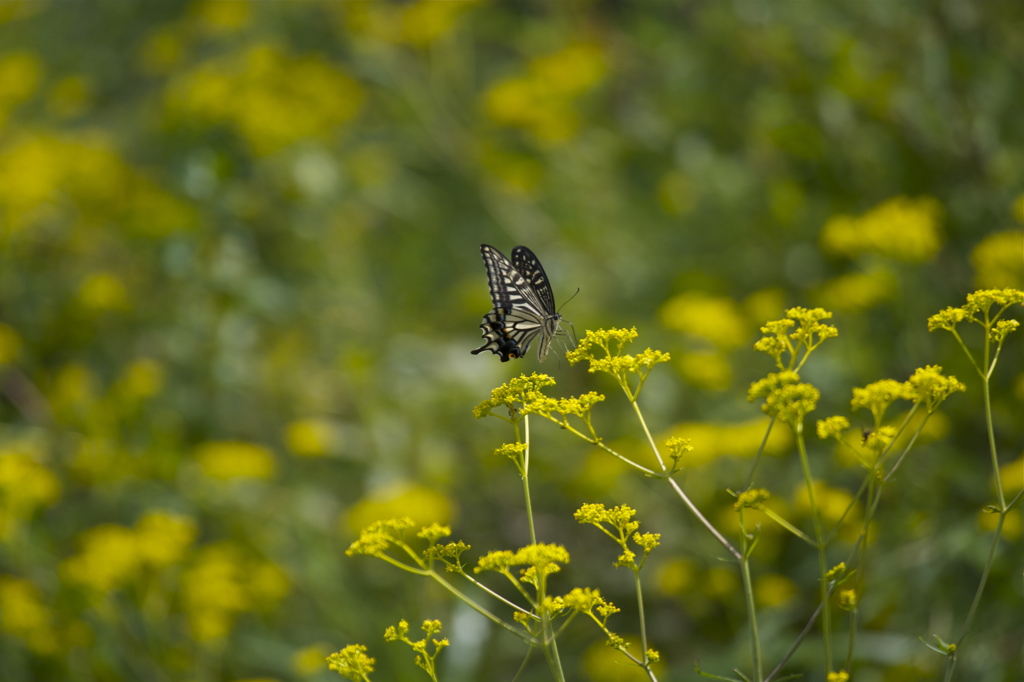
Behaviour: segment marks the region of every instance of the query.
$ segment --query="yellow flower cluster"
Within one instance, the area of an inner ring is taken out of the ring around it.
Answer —
[[[266,448],[260,445],[239,441],[210,441],[199,445],[196,449],[195,456],[204,474],[214,479],[225,480],[246,477],[250,478],[269,479],[275,475],[276,465],[273,454]]]
[[[70,582],[104,594],[123,587],[141,578],[145,569],[157,569],[181,562],[196,536],[196,524],[192,519],[160,511],[146,513],[133,528],[112,524],[104,524],[85,531],[79,538],[81,549],[79,553],[65,560],[60,567],[61,574]]]
[[[760,330],[763,335],[754,345],[755,350],[765,352],[774,358],[778,368],[784,370],[798,369],[808,354],[818,347],[823,341],[838,336],[838,329],[821,321],[832,318],[832,313],[820,308],[807,309],[802,307],[786,309],[786,318],[767,322]],[[783,355],[789,356],[784,360]]]
[[[257,155],[269,155],[297,141],[310,138],[325,139],[358,114],[365,99],[365,90],[358,82],[335,65],[317,55],[295,56],[274,45],[258,45],[245,51],[213,59],[190,71],[183,72],[169,84],[166,96],[168,111],[172,116],[228,125],[236,130]]]
[[[341,650],[330,655],[327,659],[329,669],[337,672],[344,677],[358,681],[366,679],[368,674],[374,671],[375,659],[366,654],[367,649],[366,645],[354,644],[345,647]]]
[[[98,136],[80,136],[74,139],[45,134],[24,134],[12,138],[0,147],[0,208],[5,214],[5,220],[0,223],[0,236],[17,234],[51,219],[55,209],[72,204],[78,216],[72,232],[65,237],[67,246],[85,254],[94,253],[104,241],[97,239],[94,230],[112,225],[144,235],[162,236],[194,228],[197,224],[197,214],[192,207],[169,193],[131,167],[117,155],[111,142]]]
[[[376,521],[372,523],[360,533],[360,537],[350,545],[345,554],[351,556],[357,555],[380,556],[393,544],[401,541],[404,531],[416,525],[411,517],[404,517]]]
[[[760,508],[770,497],[769,490],[763,489],[753,489],[742,492],[738,495],[736,502],[734,504],[734,509],[738,510],[742,508],[750,508],[755,509]]]
[[[561,570],[559,564],[568,564],[570,559],[568,551],[562,545],[539,543],[526,546],[515,552],[504,550],[493,551],[478,560],[478,565],[474,568],[474,572],[494,571],[511,576],[511,568],[515,566],[527,566],[520,572],[533,582],[537,576],[545,576]]]
[[[224,542],[201,548],[197,557],[182,576],[182,592],[192,636],[198,641],[203,642],[222,639],[230,633],[234,620],[238,615],[256,610],[265,611],[274,607],[290,590],[290,582],[284,572],[273,563],[249,556],[242,548],[230,543]]]
[[[605,60],[601,48],[592,44],[573,44],[555,53],[534,58],[527,65],[526,73],[508,78],[494,84],[484,95],[484,107],[487,114],[495,123],[528,131],[539,142],[550,144],[561,143],[571,138],[579,129],[580,119],[576,112],[576,100],[602,82],[606,72]]]
[[[828,220],[821,234],[821,245],[827,251],[849,257],[854,257],[863,254],[877,254],[908,262],[924,262],[930,260],[938,251],[942,242],[939,230],[939,222],[942,212],[940,204],[934,199],[927,197],[916,199],[905,197],[896,197],[886,201],[859,217],[840,215]]]
[[[26,579],[0,575],[0,631],[19,639],[34,653],[42,655],[53,655],[59,652],[58,632],[55,623],[55,615],[35,585]]]
[[[8,448],[0,449],[0,541],[7,542],[11,541],[23,522],[29,519],[38,510],[54,503],[61,495],[61,486],[58,478],[48,467],[36,460],[34,449],[29,443],[21,446],[13,442]]]
[[[752,401],[758,398],[764,398],[765,402],[761,410],[771,416],[777,416],[795,429],[800,428],[804,416],[815,409],[821,392],[811,384],[799,382],[799,374],[789,371],[770,374],[765,378],[753,383],[748,392],[748,400]]]

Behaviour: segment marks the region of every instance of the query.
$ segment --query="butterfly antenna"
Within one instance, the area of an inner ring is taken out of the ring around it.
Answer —
[[[568,298],[567,300],[563,302],[562,306],[559,307],[558,311],[560,312],[563,307],[567,304],[580,292],[580,288],[577,288],[573,295]]]

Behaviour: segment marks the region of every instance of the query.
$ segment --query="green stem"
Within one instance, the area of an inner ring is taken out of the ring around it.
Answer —
[[[534,520],[534,516],[532,512],[532,503],[529,484],[530,433],[529,420],[529,414],[523,416],[525,436],[524,442],[526,446],[524,453],[523,470],[522,480],[523,486],[525,506],[525,511],[527,519],[531,544],[537,544]]]
[[[641,424],[645,434],[657,460],[660,468],[664,473],[667,469],[661,456],[658,448],[650,432],[640,409],[636,401],[631,399],[631,404]],[[626,395],[629,395],[628,390]]]
[[[820,597],[823,605],[822,624],[822,630],[825,659],[825,674],[833,670],[832,660],[830,604],[828,598],[828,587],[826,579],[827,567],[820,512],[817,505],[814,493],[813,478],[811,474],[803,433],[803,421],[798,421],[793,425],[797,440],[799,454],[808,494],[818,553]]]
[[[740,564],[748,617],[748,623],[750,631],[752,663],[756,682],[763,682],[763,661],[756,612],[753,583],[750,569],[748,539],[741,515],[741,530],[743,557]]]

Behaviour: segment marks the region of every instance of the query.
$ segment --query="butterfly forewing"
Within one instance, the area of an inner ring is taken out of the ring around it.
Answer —
[[[487,350],[501,357],[503,362],[523,356],[539,334],[538,358],[544,361],[554,336],[563,332],[559,328],[560,315],[555,311],[553,296],[546,274],[536,256],[527,247],[517,246],[512,253],[512,262],[490,245],[481,245],[481,253],[487,269],[493,309],[485,315],[481,324],[484,345],[472,352],[476,354]]]
[[[512,250],[511,263],[514,269],[518,271],[534,291],[541,304],[543,312],[547,315],[554,315],[556,311],[553,295],[547,275],[535,254],[525,246],[517,246]]]

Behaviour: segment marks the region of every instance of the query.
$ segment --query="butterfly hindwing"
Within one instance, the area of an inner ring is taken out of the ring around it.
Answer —
[[[471,352],[475,354],[488,350],[501,357],[503,362],[524,356],[535,337],[540,336],[538,355],[540,362],[544,360],[554,336],[563,332],[559,328],[560,315],[555,311],[553,296],[545,271],[532,251],[522,246],[514,248],[511,261],[490,245],[481,245],[481,253],[487,270],[490,290],[494,308],[484,316],[481,326],[484,345]]]

